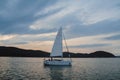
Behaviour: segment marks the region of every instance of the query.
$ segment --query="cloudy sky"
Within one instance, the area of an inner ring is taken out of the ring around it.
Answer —
[[[50,52],[52,48],[53,42],[55,38],[56,32],[62,25],[64,33],[64,34],[67,40],[67,43],[69,48],[71,52],[82,52],[84,53],[89,52],[93,52],[98,50],[102,50],[114,53],[116,55],[120,55],[120,0],[1,0],[0,3],[0,46],[12,46],[27,49],[31,49],[48,51]]]

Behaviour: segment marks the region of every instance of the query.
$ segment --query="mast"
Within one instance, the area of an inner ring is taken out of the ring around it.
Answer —
[[[66,39],[64,35],[64,34],[63,32],[63,36],[65,44],[67,51],[69,54],[70,55],[68,55],[71,61],[72,61],[69,51],[69,48],[68,48]]]
[[[65,46],[67,50],[68,53],[69,51],[67,44],[66,38],[65,37],[63,32],[64,43],[65,41]]]

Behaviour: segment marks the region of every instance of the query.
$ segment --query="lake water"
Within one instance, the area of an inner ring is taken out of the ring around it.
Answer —
[[[71,60],[73,60],[72,65],[71,67],[44,67],[43,62],[43,58],[14,58],[4,57],[0,57],[0,80],[120,80],[120,58],[75,58]]]

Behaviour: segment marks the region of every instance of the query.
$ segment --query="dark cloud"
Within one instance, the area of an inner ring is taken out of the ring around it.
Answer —
[[[0,34],[33,34],[35,33],[46,32],[42,30],[43,31],[31,31],[29,28],[30,25],[35,21],[40,18],[45,17],[51,14],[55,13],[61,9],[59,9],[54,11],[49,14],[44,14],[37,17],[34,17],[35,14],[40,11],[47,7],[48,7],[56,3],[57,1],[58,0],[54,1],[39,0],[33,1],[34,0],[29,0],[23,1],[25,0],[20,0],[19,3],[12,4],[12,1],[6,0],[7,1],[2,1],[0,2],[1,4],[3,3],[4,5],[0,5],[0,8],[2,8],[0,15]],[[10,4],[10,1],[12,5],[8,5],[6,4]]]
[[[5,40],[1,41],[1,42],[7,45],[19,45],[24,44],[28,44],[28,42],[26,41],[18,41],[8,40]]]
[[[86,45],[88,44],[84,45],[74,46],[68,46],[71,48],[89,48],[93,47],[91,48],[96,47],[94,48],[99,47],[109,46],[111,44],[90,44]]]
[[[16,45],[27,44],[29,42],[14,42],[16,43],[11,43],[12,45]]]
[[[69,35],[68,36],[72,38],[72,37],[76,37],[89,36],[93,35],[108,34],[113,33],[120,32],[120,26],[119,28],[120,24],[120,20],[111,21],[107,20],[105,21],[104,21],[94,24],[90,25],[86,25],[78,24],[81,22],[79,22],[75,24],[71,24],[73,25],[69,28],[71,28],[69,32],[68,33]]]
[[[65,32],[64,33],[65,37],[66,35],[66,39],[81,37],[85,36],[94,36],[98,35],[109,34],[120,33],[120,15],[119,17],[120,11],[120,5],[119,7],[120,1],[118,0],[98,0],[100,1],[93,0],[89,1],[89,4],[87,0],[74,1],[72,0],[67,1],[65,0],[1,0],[0,3],[0,34],[3,38],[4,35],[13,34],[17,34],[17,37],[12,39],[13,40],[5,40],[1,42],[4,44],[17,44],[15,45],[23,44],[27,44],[28,42],[37,41],[53,40],[53,37],[49,38],[50,37],[43,37],[39,38],[38,35],[36,38],[32,36],[27,37],[26,39],[22,37],[19,36],[24,35],[32,35],[32,34],[36,35],[42,33],[48,33],[57,31],[58,27],[62,26]],[[78,47],[82,48],[93,47],[101,47],[110,45],[113,43],[108,44],[104,44],[100,43],[102,44],[96,44],[76,46],[70,46],[73,47]],[[101,40],[120,40],[120,35],[115,35],[113,36],[104,38],[104,39]],[[33,25],[36,29],[29,28]],[[14,41],[16,39],[19,41]],[[38,22],[38,24],[35,23]]]
[[[105,39],[110,40],[120,40],[120,34],[116,35],[110,37],[106,37]]]
[[[55,31],[57,29],[52,29],[48,30],[44,29],[38,30],[32,30],[28,27],[31,25],[36,21],[39,19],[45,18],[51,15],[53,15],[60,11],[64,9],[64,7],[61,7],[54,10],[52,10],[46,13],[36,16],[34,15],[45,9],[50,7],[58,2],[58,0],[54,1],[54,0],[49,1],[43,0],[35,0],[37,1],[29,0],[25,0],[27,1],[21,0],[20,1],[14,0],[13,2],[8,0],[5,0],[0,2],[1,6],[0,4],[1,11],[0,16],[0,34],[35,34],[49,32]],[[70,33],[69,33],[71,38],[73,37],[77,37],[89,35],[94,35],[98,34],[107,33],[118,32],[120,29],[120,23],[119,25],[120,20],[113,21],[109,21],[109,20],[99,22],[95,24],[89,25],[82,25],[82,21],[80,21],[78,17],[76,15],[77,11],[70,13],[62,18],[57,20],[55,26],[60,24],[66,27],[70,25],[71,26]],[[46,24],[50,25],[47,23],[46,23]],[[43,27],[45,27],[44,25]]]

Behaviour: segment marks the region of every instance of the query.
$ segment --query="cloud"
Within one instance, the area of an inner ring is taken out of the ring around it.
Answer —
[[[67,42],[69,46],[67,46],[71,49],[70,50],[77,52],[86,52],[84,53],[88,52],[86,53],[91,52],[92,52],[96,50],[97,51],[98,50],[102,50],[107,51],[113,53],[117,55],[119,55],[118,51],[120,48],[120,44],[119,46],[120,40],[116,39],[110,40],[112,39],[107,39],[105,38],[113,37],[120,34],[120,33],[112,33],[110,34],[105,34],[99,35],[85,36],[77,38],[68,39]]]
[[[104,39],[111,40],[120,40],[120,34],[112,36],[109,37],[107,37]]]
[[[30,34],[16,35],[2,35],[1,34],[0,39],[4,45],[17,45],[24,44],[31,43],[39,41],[54,41],[52,40],[56,37],[54,37],[56,34],[56,32],[52,33],[48,33],[33,35],[35,34]]]
[[[116,51],[112,49],[113,47],[117,49],[120,48],[119,44],[120,40],[119,36],[120,30],[120,15],[119,17],[120,11],[120,1],[118,0],[98,0],[100,1],[92,0],[68,0],[70,1],[64,0],[49,0],[51,1],[45,0],[38,0],[34,1],[30,0],[13,0],[11,1],[7,0],[3,0],[5,1],[0,1],[0,45],[9,45],[21,47],[25,47],[24,48],[28,46],[35,49],[35,48],[38,49],[38,45],[42,49],[42,44],[47,46],[50,41],[50,45],[52,45],[57,29],[62,26],[67,40],[72,48],[70,48],[74,51],[78,49],[78,51],[82,48],[83,51],[94,51],[90,49],[92,49],[99,50],[97,49],[106,50],[110,50]],[[44,48],[45,51],[49,48]],[[70,44],[73,43],[75,44]]]
[[[70,13],[75,11],[74,9],[70,9],[70,8],[64,8],[56,13],[56,14],[53,14],[49,16],[44,18],[44,19],[40,19],[35,22],[30,26],[31,29],[33,29],[33,30],[39,30],[39,29],[52,29],[52,28],[55,28],[55,25],[56,27],[59,27],[65,24],[64,23],[63,24],[62,23],[60,24],[59,23],[62,19],[64,20],[64,17],[67,15],[70,14]],[[56,8],[56,7],[55,7]],[[58,25],[57,24],[58,24]],[[56,25],[57,25],[57,26]]]
[[[106,46],[110,46],[110,44],[87,44],[89,45],[85,45],[73,46],[68,46],[71,48],[88,48],[101,47]]]
[[[0,35],[0,41],[8,40],[13,38],[17,35]]]
[[[114,20],[112,19],[120,19],[119,14],[120,14],[119,7],[118,8],[117,4],[120,3],[118,0],[115,1],[109,0],[110,1],[106,0],[97,1],[93,0],[89,1],[89,4],[88,2],[87,4],[88,0],[82,1],[84,4],[81,5],[83,6],[81,12],[82,13],[77,14],[81,17],[78,17],[82,20],[83,24],[88,25],[96,23],[102,21],[110,19]],[[110,4],[105,4],[108,3]]]
[[[91,52],[92,52],[96,50],[96,51],[99,50],[109,51],[107,52],[111,51],[113,53],[118,55],[119,54],[115,52],[118,52],[116,50],[120,49],[120,48],[119,44],[120,40],[108,40],[104,38],[109,37],[110,37],[120,34],[120,33],[113,33],[111,34],[105,34],[101,35],[87,36],[80,37],[78,38],[68,39],[67,42],[69,46],[68,47],[72,50],[76,52],[86,52],[84,53],[88,52],[86,53]]]
[[[47,1],[47,4],[45,0],[27,1],[29,0],[26,1],[22,0],[18,1],[20,0],[15,0],[13,2],[11,1],[7,1],[2,3],[5,4],[0,6],[1,7],[2,7],[0,14],[0,29],[1,27],[0,32],[2,34],[24,34],[28,33],[28,34],[32,33],[30,34],[34,33],[38,33],[41,31],[37,32],[32,31],[29,28],[30,25],[39,18],[44,17],[42,16],[38,17],[34,17],[35,14],[46,7],[48,7],[53,4],[55,4],[57,0],[55,1]]]
[[[120,3],[119,1],[111,1],[113,0],[107,1],[108,0],[100,1],[91,0],[88,4],[88,0],[83,0],[79,1],[75,0],[75,1],[70,0],[69,2],[67,1],[58,1],[60,0],[53,1],[53,0],[45,2],[47,1],[43,0],[29,1],[20,0],[22,1],[16,0],[11,1],[5,0],[7,1],[1,1],[1,5],[0,20],[1,23],[0,26],[2,29],[2,31],[0,28],[0,33],[3,34],[36,34],[48,32],[53,29],[62,25],[64,27],[68,26],[69,25],[74,25],[72,26],[74,29],[81,26],[85,27],[88,26],[88,27],[92,24],[93,27],[95,23],[97,27],[98,26],[99,26],[99,23],[110,22],[109,20],[113,20],[120,19],[119,15],[120,13],[118,4]],[[101,24],[100,25],[106,28],[106,26],[110,26],[109,25]],[[92,29],[96,29],[98,27],[94,28],[96,27],[92,28]],[[108,3],[110,4],[105,4]],[[87,33],[89,33],[88,31]]]
[[[63,32],[67,34],[65,35],[69,38],[75,38],[83,36],[87,36],[98,35],[106,34],[117,33],[115,32],[120,33],[119,29],[120,31],[120,27],[118,26],[120,26],[119,22],[120,20],[116,20],[114,21],[103,21],[95,24],[89,25],[83,26],[85,25],[77,24],[73,24],[69,26],[69,30],[67,27],[66,29],[68,30],[64,30],[67,32]]]
[[[118,49],[120,48],[119,44],[120,40],[109,40],[105,38],[113,37],[120,34],[120,33],[112,33],[110,34],[97,35],[91,36],[85,36],[77,38],[67,39],[67,43],[69,48],[70,48],[70,51],[81,52],[78,50],[82,50],[84,52],[88,52],[96,50],[105,50],[112,51],[109,49],[114,49],[114,48]],[[31,35],[9,35],[9,36],[13,36],[13,37],[7,38],[1,41],[2,42],[1,45],[12,46],[14,46],[27,49],[36,49],[48,51],[50,52],[53,44],[53,42],[55,38],[56,32],[52,33],[49,33],[33,35],[29,34]],[[4,35],[0,37],[4,37],[6,36],[8,37],[8,35]],[[112,52],[114,52],[113,50]]]
[[[42,50],[46,51],[51,52],[52,47],[53,43],[53,41],[33,41],[35,42],[30,42],[26,44],[14,45],[16,47],[27,49],[41,50]]]

